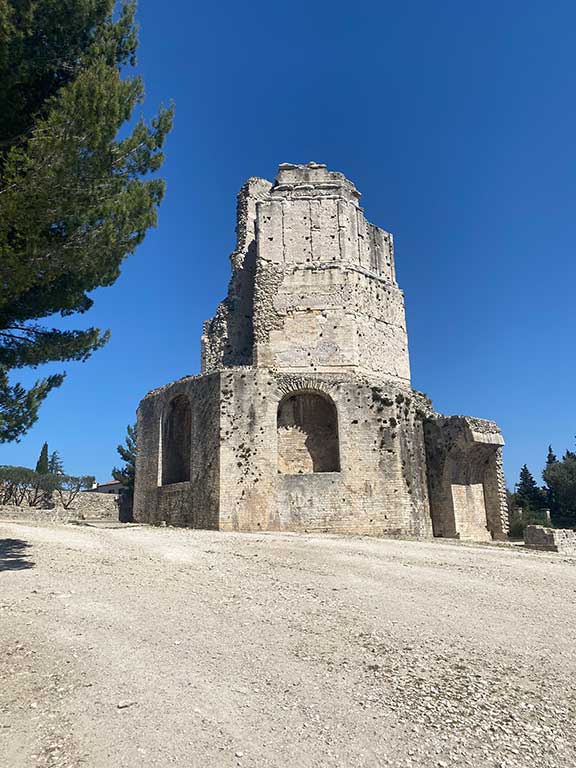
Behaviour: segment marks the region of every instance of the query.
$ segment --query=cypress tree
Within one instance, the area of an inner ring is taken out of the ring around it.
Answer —
[[[157,209],[164,195],[164,180],[144,177],[159,170],[163,161],[162,147],[172,122],[172,110],[162,108],[149,124],[142,118],[118,139],[120,128],[131,118],[134,108],[144,100],[142,78],[120,75],[134,65],[137,46],[134,2],[124,2],[114,14],[116,0],[0,0],[0,442],[18,439],[36,421],[38,408],[51,389],[62,384],[64,373],[49,375],[28,389],[9,380],[9,371],[52,361],[84,360],[107,341],[109,333],[96,328],[64,330],[54,327],[49,317],[86,312],[94,302],[87,294],[100,286],[110,285],[117,279],[123,259],[134,251],[156,219]]]
[[[36,473],[41,475],[45,475],[49,473],[49,464],[48,443],[44,441],[36,466]]]
[[[548,507],[552,518],[554,519],[558,514],[558,505],[554,489],[548,481],[548,477],[553,477],[555,473],[550,474],[549,471],[558,461],[556,456],[552,449],[552,445],[549,445],[547,455],[545,469],[543,470],[542,477],[546,485],[545,489],[546,501]]]

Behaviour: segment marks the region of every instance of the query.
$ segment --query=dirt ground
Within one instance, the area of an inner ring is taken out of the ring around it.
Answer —
[[[104,768],[159,766],[273,768],[320,766],[533,767],[576,766],[576,559],[508,547],[284,534],[237,534],[139,527],[101,528],[0,522],[0,765],[12,768],[81,766]]]

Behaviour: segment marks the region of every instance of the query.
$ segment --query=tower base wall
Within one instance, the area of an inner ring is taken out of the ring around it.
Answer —
[[[234,368],[203,376],[187,378],[149,394],[141,403],[138,413],[138,457],[134,515],[138,521],[230,530],[255,531],[261,530],[322,532],[427,537],[432,535],[427,482],[423,422],[426,415],[420,395],[384,382],[370,382],[348,374],[292,376],[265,369]],[[166,414],[172,402],[186,396],[191,408],[190,479],[164,484],[163,458],[175,449],[166,443]],[[324,407],[307,409],[300,407],[309,398],[318,398]]]

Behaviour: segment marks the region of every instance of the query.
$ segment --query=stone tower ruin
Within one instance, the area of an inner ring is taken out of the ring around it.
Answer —
[[[366,221],[355,186],[342,175],[319,164],[295,165],[282,163],[274,183],[252,177],[238,195],[237,246],[231,257],[232,275],[227,296],[205,327],[202,339],[202,374],[182,379],[149,393],[138,408],[138,451],[134,514],[138,521],[228,530],[278,530],[499,539],[506,535],[507,508],[501,461],[502,437],[495,423],[473,418],[439,416],[428,399],[411,388],[403,294],[396,281],[392,235]]]

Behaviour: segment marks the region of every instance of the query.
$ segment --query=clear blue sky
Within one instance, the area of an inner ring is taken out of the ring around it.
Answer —
[[[212,315],[228,284],[230,252],[234,246],[235,194],[251,174],[272,179],[280,162],[323,162],[351,178],[360,190],[368,219],[395,233],[398,280],[405,291],[414,387],[429,394],[440,412],[497,419],[507,440],[505,464],[509,486],[525,461],[538,479],[549,442],[559,454],[574,444],[576,387],[575,323],[576,161],[575,45],[576,7],[572,1],[378,2],[191,3],[186,0],[140,0],[141,44],[138,63],[147,85],[146,113],[173,97],[178,111],[163,172],[169,184],[158,227],[126,264],[115,286],[97,291],[95,309],[68,325],[110,327],[113,340],[86,363],[67,364],[68,378],[43,406],[38,423],[20,443],[0,447],[0,462],[33,466],[44,439],[62,454],[67,471],[106,480],[118,458],[114,450],[147,390],[198,370],[202,321]],[[27,383],[36,372],[20,377]]]

